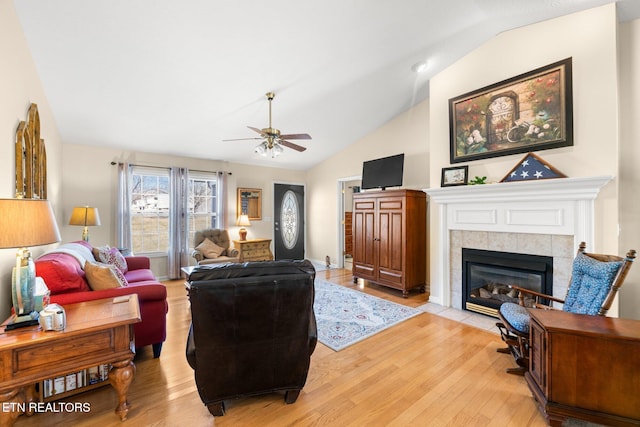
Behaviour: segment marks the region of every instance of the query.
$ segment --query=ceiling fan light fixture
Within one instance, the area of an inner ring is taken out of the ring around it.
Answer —
[[[254,148],[254,152],[262,156],[266,156],[268,147],[266,141],[264,141]]]
[[[277,143],[274,143],[272,150],[272,158],[276,158],[277,157],[284,151],[281,145]]]

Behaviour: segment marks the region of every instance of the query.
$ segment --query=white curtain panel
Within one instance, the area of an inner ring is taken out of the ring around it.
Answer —
[[[218,172],[218,213],[219,217],[218,222],[218,228],[223,229],[228,229],[228,182],[228,176],[232,173],[228,172]]]
[[[118,163],[118,193],[116,222],[117,238],[117,247],[132,249],[131,215],[130,208],[130,192],[131,194],[130,183],[131,165],[127,163]]]
[[[168,253],[168,274],[171,279],[179,278],[181,273],[181,267],[188,265],[189,261],[188,227],[188,172],[187,168],[173,167],[170,170],[170,190],[171,194],[170,199],[169,219],[170,225],[170,241]]]

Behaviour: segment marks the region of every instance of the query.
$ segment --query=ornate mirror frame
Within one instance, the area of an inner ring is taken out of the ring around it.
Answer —
[[[262,190],[255,188],[237,188],[237,216],[243,214],[247,214],[250,221],[255,220],[262,220]]]
[[[16,133],[15,152],[15,169],[16,175],[15,184],[16,198],[39,199],[47,199],[47,180],[46,153],[44,139],[40,139],[40,120],[37,105],[32,103],[28,111],[27,121],[21,121],[18,126]]]

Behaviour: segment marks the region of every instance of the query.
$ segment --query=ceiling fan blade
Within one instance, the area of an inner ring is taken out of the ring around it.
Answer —
[[[301,133],[299,134],[290,134],[280,135],[280,138],[298,140],[311,140],[312,138],[311,136],[305,133]]]
[[[262,130],[251,126],[246,126],[250,129],[260,134],[261,135],[263,135],[263,131]]]
[[[252,138],[245,138],[231,139],[227,139],[221,140],[224,142],[235,141],[252,140],[260,140],[264,138],[258,137],[254,137]]]
[[[279,138],[278,143],[284,146],[300,152],[305,151],[307,147],[303,147],[299,145],[295,144],[285,140],[280,139]]]

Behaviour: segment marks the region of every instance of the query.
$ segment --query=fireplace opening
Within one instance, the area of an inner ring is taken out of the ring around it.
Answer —
[[[505,302],[511,302],[518,303],[518,292],[509,286],[514,285],[545,294],[551,294],[553,287],[553,258],[545,256],[462,248],[462,307],[468,310],[495,317],[501,304]],[[525,304],[531,305],[533,301],[525,300]]]

